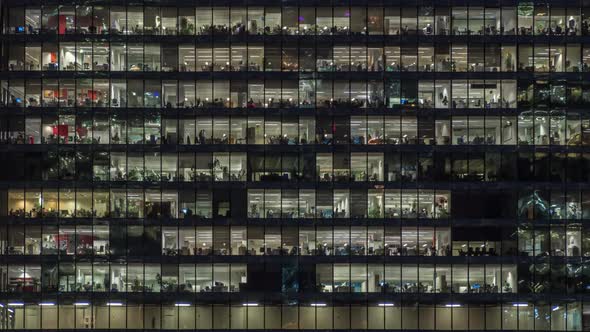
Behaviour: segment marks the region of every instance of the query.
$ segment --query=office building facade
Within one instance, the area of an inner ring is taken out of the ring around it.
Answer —
[[[590,4],[576,1],[313,1],[73,1],[4,0],[0,5],[1,28],[0,89],[0,330],[144,329],[159,330],[525,330],[580,331],[590,329],[590,227],[590,112]]]

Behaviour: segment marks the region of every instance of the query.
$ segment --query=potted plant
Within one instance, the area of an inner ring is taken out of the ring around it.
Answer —
[[[370,209],[368,214],[369,218],[379,218],[381,217],[380,213],[380,209],[378,205],[375,204],[371,209]]]
[[[133,292],[140,292],[142,289],[139,279],[137,277],[132,281],[131,290]]]
[[[506,68],[508,71],[512,71],[513,64],[511,63],[513,62],[512,55],[511,53],[508,53],[506,57],[505,64]]]
[[[186,17],[182,17],[180,23],[180,33],[185,35],[188,34],[188,21]]]

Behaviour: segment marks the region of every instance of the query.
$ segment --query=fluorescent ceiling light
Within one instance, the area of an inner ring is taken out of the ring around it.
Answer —
[[[516,307],[527,307],[528,305],[528,303],[514,303],[513,306]]]
[[[317,307],[322,307],[326,306],[326,303],[311,303],[310,306]]]

